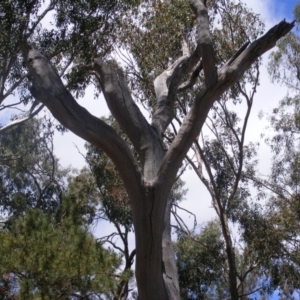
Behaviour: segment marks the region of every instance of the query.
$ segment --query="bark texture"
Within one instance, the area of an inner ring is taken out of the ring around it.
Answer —
[[[32,81],[31,92],[34,98],[45,105],[59,122],[82,138],[105,151],[115,164],[121,176],[130,198],[136,238],[136,276],[140,300],[151,300],[180,299],[177,271],[170,238],[169,217],[170,206],[169,194],[181,163],[195,139],[199,134],[211,107],[221,94],[240,79],[244,73],[256,59],[275,45],[277,40],[291,30],[294,24],[283,21],[274,27],[262,37],[248,45],[219,70],[215,66],[212,43],[208,26],[207,10],[201,0],[190,0],[191,5],[196,15],[197,25],[197,47],[191,55],[185,55],[177,60],[170,68],[157,77],[154,83],[157,99],[157,106],[150,126],[133,100],[123,74],[115,64],[97,59],[94,64],[94,71],[100,83],[106,100],[111,112],[131,141],[140,158],[140,164],[136,161],[130,149],[111,127],[101,120],[92,115],[75,101],[71,94],[64,86],[58,75],[45,56],[26,43],[22,43],[21,47]],[[178,133],[168,150],[163,149],[162,135],[174,117],[174,104],[178,90],[193,84],[194,78],[186,85],[182,81],[184,77],[194,71],[192,78],[204,68],[205,84],[199,92],[194,104],[186,116]]]

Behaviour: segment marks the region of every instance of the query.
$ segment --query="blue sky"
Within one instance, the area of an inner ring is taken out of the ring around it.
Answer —
[[[299,3],[299,0],[241,0],[246,3],[247,3],[249,7],[252,7],[253,11],[257,13],[260,13],[263,19],[267,21],[277,20],[281,20],[285,18],[288,22],[289,21],[293,20],[293,10],[296,4]]]
[[[275,13],[277,6],[280,10],[280,14],[285,15],[287,19],[293,17],[292,14],[292,12],[296,4],[300,2],[296,0],[286,0],[280,1],[281,0],[277,0],[273,1],[274,5],[273,5]]]

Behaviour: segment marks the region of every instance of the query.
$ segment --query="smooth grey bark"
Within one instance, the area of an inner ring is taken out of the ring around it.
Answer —
[[[214,62],[206,10],[200,0],[190,0],[196,14],[198,27],[196,50],[190,56],[186,55],[176,61],[170,69],[166,71],[155,80],[155,86],[158,104],[151,125],[146,120],[133,100],[122,72],[112,63],[103,63],[100,58],[95,61],[94,70],[101,84],[107,104],[116,120],[130,139],[140,157],[140,165],[138,164],[129,148],[110,126],[92,115],[77,103],[64,86],[54,69],[43,55],[24,42],[21,47],[32,81],[31,93],[35,99],[43,103],[64,126],[87,141],[104,150],[116,165],[130,198],[136,238],[136,274],[139,296],[141,300],[173,300],[180,299],[177,274],[173,252],[170,246],[170,233],[167,225],[169,216],[169,194],[181,163],[195,139],[199,134],[211,107],[221,94],[240,79],[244,73],[257,58],[274,46],[277,40],[292,29],[293,23],[282,22],[244,49],[225,66],[217,70]],[[205,85],[201,88],[193,106],[187,114],[177,135],[167,151],[163,148],[162,135],[174,117],[174,102],[183,77],[191,72],[198,64],[201,57],[206,80]]]
[[[176,295],[180,295],[179,283],[177,273],[177,267],[176,262],[174,258],[175,256],[172,244],[171,235],[171,230],[170,221],[171,213],[172,199],[169,199],[166,209],[165,213],[164,228],[162,244],[163,257],[162,261],[163,269],[163,277],[166,284],[167,289],[168,299],[181,299],[179,298],[172,298]],[[174,279],[174,274],[176,276]]]

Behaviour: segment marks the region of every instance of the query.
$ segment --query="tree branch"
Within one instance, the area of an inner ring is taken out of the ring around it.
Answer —
[[[175,115],[174,108],[174,103],[176,99],[177,91],[178,87],[183,76],[188,73],[194,64],[193,57],[189,57],[185,55],[175,61],[170,67],[157,77],[154,81],[154,85],[157,101],[155,112],[153,116],[152,124],[158,131],[162,135],[170,123],[173,119]]]
[[[128,191],[131,199],[140,199],[141,192],[141,173],[137,163],[126,143],[118,136],[114,130],[103,121],[89,113],[86,109],[80,106],[75,100],[69,91],[64,86],[60,78],[48,61],[42,54],[24,42],[20,45],[27,67],[32,78],[32,83],[31,92],[34,98],[47,106],[55,118],[64,126],[82,138],[105,151],[115,164]]]
[[[197,21],[197,39],[196,37],[197,44],[196,48],[192,55],[188,56],[187,53],[178,59],[165,71],[155,79],[154,84],[156,94],[157,102],[156,108],[153,117],[152,125],[158,130],[162,135],[174,117],[174,103],[178,91],[181,92],[194,85],[199,74],[203,67],[206,80],[206,85],[212,84],[217,78],[217,70],[215,66],[212,43],[209,31],[209,23],[207,11],[201,0],[190,0],[190,3],[196,15]],[[194,71],[190,80],[180,85],[182,78],[192,71],[194,67],[198,64],[201,56],[203,57],[202,62]]]
[[[213,83],[217,78],[217,70],[215,66],[212,43],[209,31],[209,23],[207,10],[201,0],[190,0],[190,4],[196,15],[197,23],[197,38],[196,36],[197,46],[193,54],[189,56],[186,54],[178,59],[166,70],[154,80],[154,85],[157,101],[155,112],[153,116],[152,124],[158,131],[162,135],[174,117],[174,104],[180,82],[184,76],[188,74],[195,66],[199,61],[200,57],[203,56],[202,64],[193,72],[191,80],[180,86],[180,92],[192,86],[196,81],[197,77],[203,66],[205,77],[205,81],[207,86]]]
[[[32,105],[29,111],[25,117],[15,120],[4,126],[0,128],[0,134],[2,134],[11,128],[12,128],[25,122],[31,119],[39,113],[44,107],[44,105],[43,104],[38,107],[35,111],[33,111],[37,104],[37,101],[35,101]]]
[[[203,66],[202,61],[195,69],[192,74],[190,78],[190,79],[183,83],[178,87],[178,91],[179,93],[184,91],[192,87],[193,87],[196,82],[199,75],[203,68]]]
[[[215,65],[214,51],[211,36],[209,30],[209,21],[207,9],[201,0],[190,0],[190,4],[196,16],[197,27],[196,28],[196,37],[197,47],[200,48],[203,66],[205,78],[205,82],[206,86],[208,86],[216,81],[218,77],[217,74],[217,69]]]
[[[160,169],[157,180],[162,180],[169,177],[167,181],[170,185],[172,180],[180,166],[181,162],[202,128],[208,113],[213,104],[221,95],[225,91],[239,80],[247,69],[263,54],[276,45],[276,41],[288,33],[294,27],[294,22],[290,23],[283,21],[272,28],[264,35],[260,38],[256,40],[247,48],[230,64],[223,67],[218,73],[218,80],[212,84],[201,89],[195,100],[194,104],[184,119],[177,135],[168,150],[165,156]]]
[[[150,126],[138,107],[135,103],[132,98],[122,70],[119,68],[112,62],[105,63],[100,59],[96,59],[94,65],[94,70],[99,74],[98,78],[103,92],[108,106],[111,112],[121,127],[128,136],[133,144],[137,152],[143,157],[145,149],[154,143],[161,143],[155,137],[153,130]]]
[[[222,68],[222,70],[226,70],[226,72],[229,67],[231,72],[237,72],[237,69],[244,73],[251,65],[256,60],[262,55],[269,50],[275,46],[277,41],[291,31],[295,24],[295,21],[289,23],[284,20],[279,23],[273,27],[265,34],[263,36],[256,40],[247,47],[246,46],[247,44],[243,45],[237,52],[241,54],[237,55],[234,55],[230,62],[226,63]],[[243,51],[240,50],[243,49]]]

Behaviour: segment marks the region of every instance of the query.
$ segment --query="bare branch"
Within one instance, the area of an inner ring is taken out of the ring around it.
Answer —
[[[192,216],[194,220],[194,222],[193,229],[194,231],[197,226],[197,218],[195,214],[188,210],[182,207],[177,204],[172,204],[174,205],[172,206],[176,208],[174,212],[174,214],[177,214],[177,207],[180,211],[181,210],[189,214],[189,215],[193,215]],[[184,221],[181,218],[181,222],[185,224],[184,225],[187,229],[187,227]]]
[[[176,60],[170,67],[157,77],[154,81],[154,86],[156,94],[157,102],[155,112],[153,116],[152,125],[157,129],[160,134],[163,134],[175,115],[174,110],[174,102],[176,98],[177,90],[180,81],[182,77],[183,68],[187,63],[189,61],[189,57],[185,55]]]
[[[273,27],[265,34],[261,37],[248,46],[250,47],[242,46],[243,51],[238,50],[239,55],[233,55],[234,59],[232,59],[222,67],[222,70],[231,69],[231,71],[236,72],[237,69],[244,73],[250,66],[253,63],[262,55],[269,50],[275,46],[277,41],[291,31],[295,24],[295,21],[289,23],[284,20],[279,23]]]
[[[232,57],[228,60],[224,66],[227,66],[231,64],[249,45],[251,43],[248,41],[240,47]]]
[[[192,75],[191,79],[180,87],[180,92],[194,85],[195,84],[197,77],[203,66],[205,77],[206,86],[208,86],[217,80],[217,70],[215,66],[215,61],[213,51],[212,42],[209,31],[209,23],[207,10],[201,0],[190,0],[191,5],[196,15],[197,21],[197,45],[196,49],[192,55],[188,56],[187,51],[184,51],[185,55],[176,60],[170,67],[155,79],[154,84],[157,101],[156,109],[153,118],[152,124],[162,135],[174,117],[174,103],[178,91],[178,87],[182,78],[192,70],[199,61],[199,60],[202,55],[202,64],[196,68]]]
[[[157,101],[155,111],[153,116],[152,125],[157,129],[160,134],[163,134],[175,115],[174,108],[174,102],[175,102],[177,93],[193,86],[194,85],[199,74],[202,69],[202,63],[194,70],[190,80],[180,85],[181,80],[190,72],[192,71],[199,62],[200,58],[200,49],[198,46],[193,53],[188,57],[187,52],[181,57],[176,60],[170,67],[157,77],[154,81],[154,85]]]
[[[48,13],[48,12],[52,11],[57,3],[57,0],[52,0],[46,9],[38,16],[37,20],[33,23],[32,27],[28,30],[28,32],[25,37],[25,39],[28,39],[33,33],[36,28]]]
[[[8,96],[12,94],[15,90],[22,82],[28,75],[29,74],[24,74],[22,77],[11,86],[10,87],[6,92],[6,93],[1,96],[0,103],[2,103]]]
[[[250,295],[257,292],[263,288],[263,286],[261,286],[257,288],[256,289],[249,292],[250,293],[246,293],[238,296],[240,297],[238,298],[242,298],[241,299]]]

